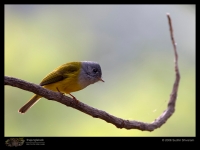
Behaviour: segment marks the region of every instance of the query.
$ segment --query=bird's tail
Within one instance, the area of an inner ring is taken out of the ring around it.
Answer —
[[[38,95],[34,95],[25,105],[18,110],[19,113],[24,113],[36,103],[36,102],[42,97]]]

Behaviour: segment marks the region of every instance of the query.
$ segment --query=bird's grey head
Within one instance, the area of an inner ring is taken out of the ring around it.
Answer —
[[[82,69],[84,76],[85,80],[86,80],[90,83],[88,84],[92,84],[99,81],[103,81],[104,82],[101,78],[102,74],[100,65],[98,63],[90,61],[82,61],[81,64],[82,62],[82,67],[83,71]]]

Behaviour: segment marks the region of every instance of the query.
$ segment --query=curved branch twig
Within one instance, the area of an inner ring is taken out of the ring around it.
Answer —
[[[175,58],[175,74],[176,76],[172,91],[170,97],[167,108],[156,120],[151,123],[146,123],[138,121],[132,120],[127,120],[119,118],[107,113],[107,112],[94,108],[83,103],[82,102],[76,103],[72,98],[65,96],[58,92],[54,92],[44,88],[38,85],[21,80],[16,78],[5,76],[4,79],[4,85],[8,85],[20,88],[21,89],[32,92],[41,96],[47,99],[56,101],[67,106],[72,107],[91,116],[95,118],[99,118],[105,121],[114,125],[118,128],[135,129],[141,130],[144,131],[152,131],[162,126],[170,117],[174,112],[175,110],[175,106],[177,95],[178,88],[180,77],[178,65],[178,56],[176,48],[176,45],[173,34],[173,30],[170,16],[168,13],[167,15],[169,23],[170,31],[171,38],[174,50]]]

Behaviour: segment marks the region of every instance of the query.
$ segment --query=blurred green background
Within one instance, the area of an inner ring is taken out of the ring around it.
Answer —
[[[166,15],[167,11],[171,15],[179,57],[179,64],[181,77],[176,106],[176,111],[166,123],[160,128],[152,132],[133,130],[119,129],[114,126],[100,119],[96,119],[81,112],[53,101],[49,101],[43,98],[24,115],[17,113],[18,109],[28,101],[32,97],[33,93],[9,86],[5,86],[5,136],[195,136],[195,23],[195,5],[5,5],[5,75],[14,77],[34,83],[39,84],[43,77],[57,67],[67,62],[88,60],[99,62],[102,68],[104,83],[99,82],[89,86],[85,89],[72,94],[79,100],[91,106],[109,113],[118,117],[145,122],[152,122],[166,109],[168,100],[171,92],[175,77],[174,68],[174,56],[173,49],[170,37],[168,21]]]

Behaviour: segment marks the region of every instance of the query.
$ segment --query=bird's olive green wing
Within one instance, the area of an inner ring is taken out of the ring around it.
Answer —
[[[70,75],[75,73],[75,72],[79,71],[80,67],[80,63],[78,62],[71,62],[73,63],[68,63],[61,66],[57,68],[52,72],[47,75],[41,82],[40,85],[43,86],[45,85],[54,83],[62,80],[69,77]]]

